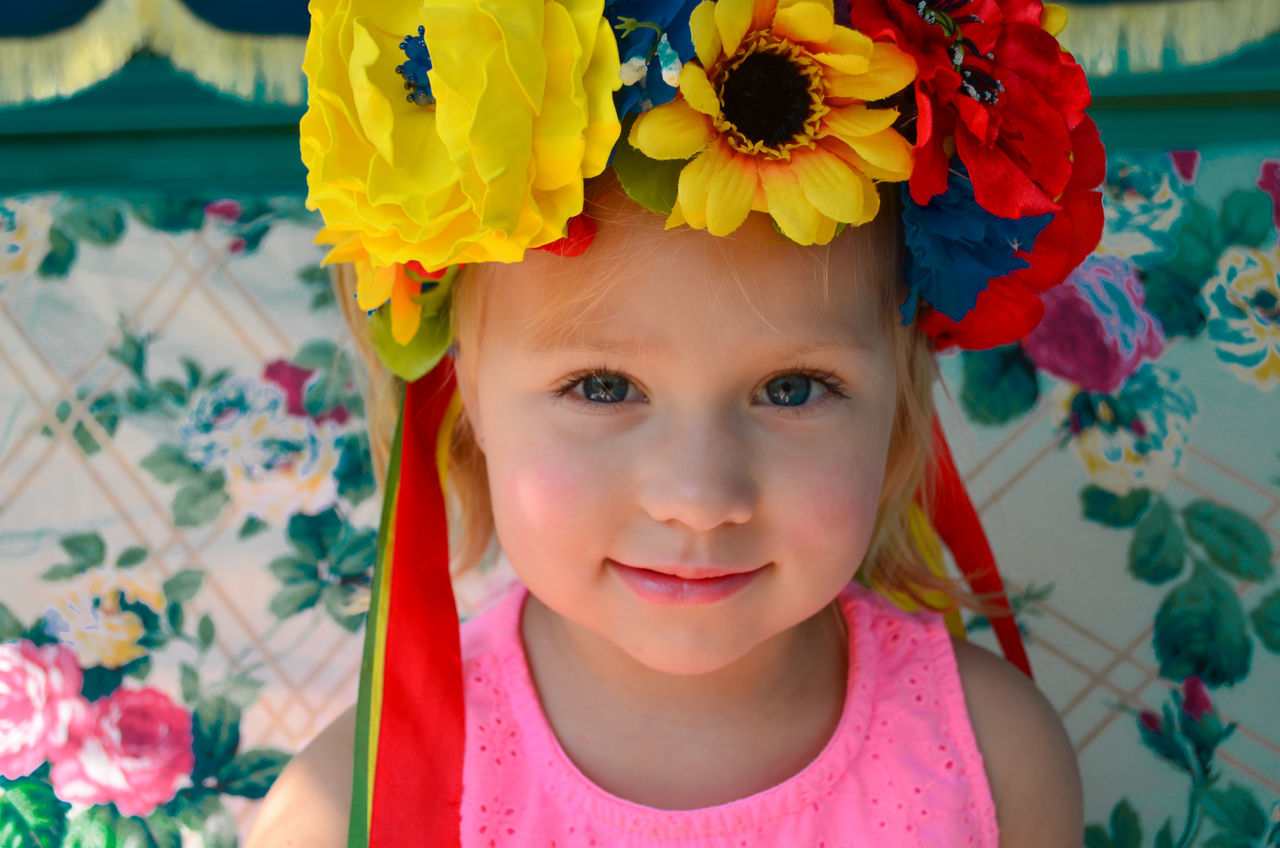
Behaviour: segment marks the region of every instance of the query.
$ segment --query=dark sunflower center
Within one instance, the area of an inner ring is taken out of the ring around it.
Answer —
[[[728,73],[720,88],[720,96],[724,118],[734,126],[738,132],[750,141],[773,147],[788,141],[801,133],[810,114],[811,104],[808,82],[797,66],[783,56],[768,52],[757,52],[748,56]]]

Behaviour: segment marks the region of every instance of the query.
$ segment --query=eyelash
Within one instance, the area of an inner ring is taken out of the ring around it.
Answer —
[[[593,402],[576,396],[572,391],[586,379],[593,376],[614,375],[623,377],[633,384],[635,383],[620,372],[604,365],[585,369],[571,374],[558,384],[553,391],[553,396],[556,401],[568,398],[581,405],[595,408],[619,405]],[[792,375],[804,376],[820,384],[827,391],[827,396],[841,399],[849,399],[848,388],[831,370],[814,368],[802,365],[775,373],[764,380],[762,387],[777,378]],[[780,406],[772,407],[782,412],[799,417],[809,414],[823,402],[821,398],[815,403],[792,407]]]

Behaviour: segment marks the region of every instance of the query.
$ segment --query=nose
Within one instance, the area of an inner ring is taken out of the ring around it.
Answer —
[[[644,463],[639,489],[640,506],[656,521],[679,524],[695,531],[708,531],[724,525],[747,523],[755,513],[759,498],[752,451],[747,439],[732,426],[721,422],[704,421],[666,429],[655,440]]]

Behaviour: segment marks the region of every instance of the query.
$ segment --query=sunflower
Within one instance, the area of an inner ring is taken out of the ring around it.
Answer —
[[[898,110],[867,105],[899,92],[915,78],[915,61],[892,44],[873,41],[862,33],[835,23],[832,0],[707,0],[693,10],[689,22],[697,58],[682,67],[677,98],[643,114],[633,123],[629,143],[652,160],[685,159],[668,227],[683,223],[724,236],[739,228],[751,210],[767,212],[786,236],[800,244],[827,243],[841,224],[861,224],[875,217],[880,204],[873,180],[903,181],[912,171],[911,145],[893,129]]]

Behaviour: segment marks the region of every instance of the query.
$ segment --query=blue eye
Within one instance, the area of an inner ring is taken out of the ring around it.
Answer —
[[[592,374],[583,378],[580,382],[583,397],[589,402],[607,404],[619,403],[625,401],[629,393],[631,386],[630,382],[620,375],[604,372]]]
[[[812,391],[814,381],[811,377],[798,373],[782,375],[771,380],[764,386],[763,392],[768,402],[777,406],[788,407],[795,407],[804,405],[809,399]]]

